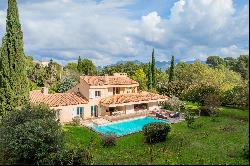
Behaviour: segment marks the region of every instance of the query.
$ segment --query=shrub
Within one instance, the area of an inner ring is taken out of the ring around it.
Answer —
[[[178,98],[174,96],[171,97],[171,98],[164,102],[163,103],[163,108],[169,110],[176,111],[180,111],[180,109],[184,109],[185,107],[185,103]]]
[[[191,128],[193,123],[194,123],[195,119],[195,113],[193,111],[187,110],[185,114],[185,120],[187,124],[187,127],[190,128]]]
[[[70,124],[75,126],[80,125],[80,121],[81,121],[80,117],[74,117],[73,119],[72,117],[72,122]]]
[[[63,149],[57,153],[52,153],[38,162],[38,164],[43,165],[90,165],[92,162],[92,158],[93,158],[89,150],[83,149],[85,148],[73,147],[69,147],[71,148]]]
[[[2,161],[0,160],[2,165],[11,164],[37,164],[37,161],[52,153],[57,153],[61,146],[63,138],[60,124],[55,120],[56,118],[55,112],[45,105],[38,105],[36,106],[27,106],[19,110],[14,110],[10,112],[5,116],[4,116],[0,125],[0,137],[1,155]]]
[[[143,130],[144,135],[145,139],[145,142],[151,144],[166,141],[166,138],[168,134],[169,133],[171,128],[169,124],[161,122],[153,122],[155,123],[151,123],[144,125]]]
[[[221,99],[220,97],[214,94],[210,94],[204,97],[204,101],[203,106],[200,107],[200,115],[203,116],[213,116],[213,117],[217,115],[217,111],[218,107],[222,104]]]
[[[116,137],[113,133],[109,133],[105,135],[102,137],[102,145],[105,147],[115,146],[116,144]]]
[[[229,90],[224,93],[223,99],[223,103],[224,105],[228,105],[240,108],[249,108],[249,90],[248,83],[244,82],[243,83],[239,85],[234,87],[234,88]]]
[[[221,103],[221,99],[218,95],[212,94],[210,94],[204,97],[204,105],[213,109],[217,109],[220,105],[221,107],[222,101]]]

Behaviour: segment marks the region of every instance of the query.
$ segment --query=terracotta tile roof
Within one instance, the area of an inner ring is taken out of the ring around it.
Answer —
[[[128,77],[110,76],[81,76],[80,78],[87,82],[87,84],[91,85],[92,86],[97,86],[101,85],[99,86],[106,85],[126,85],[137,84],[139,83],[133,80]]]
[[[124,94],[116,95],[102,99],[100,102],[102,104],[107,105],[116,104],[120,104],[134,102],[149,101],[163,99],[168,99],[168,97],[166,96],[161,95],[153,93],[147,92],[141,92],[139,93],[134,93]]]
[[[83,98],[83,97],[78,94],[74,93],[59,93],[44,95],[40,90],[30,91],[30,99],[31,103],[43,103],[47,104],[51,107],[65,106],[70,105],[86,104],[87,102],[87,100]]]

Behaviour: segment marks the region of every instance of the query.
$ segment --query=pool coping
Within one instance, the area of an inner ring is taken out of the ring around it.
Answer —
[[[138,117],[124,120],[117,121],[115,122],[111,122],[111,124],[120,122],[124,121],[135,120],[133,119],[138,119],[146,117],[150,117],[156,119],[155,117],[149,116],[140,116],[142,117]],[[85,127],[86,127],[92,131],[103,137],[104,136],[105,136],[108,134],[104,134],[96,130],[95,130],[90,126],[82,125]],[[140,130],[132,133],[128,133],[128,134],[117,136],[119,135],[114,135],[116,138],[120,138],[126,136],[127,136],[138,133],[142,132],[144,130]],[[168,120],[170,122],[168,119],[162,119],[160,120],[164,121]],[[103,124],[105,125],[101,125],[99,126],[104,126],[108,124]],[[170,125],[173,123],[167,123]],[[158,118],[157,120],[159,120]]]

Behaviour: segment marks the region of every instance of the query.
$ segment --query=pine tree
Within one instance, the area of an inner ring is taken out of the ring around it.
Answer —
[[[174,79],[174,56],[172,56],[170,69],[169,70],[169,82],[172,82]]]
[[[147,84],[148,90],[150,90],[152,89],[152,78],[151,65],[149,61],[148,68],[148,76],[147,74],[148,78]]]
[[[16,0],[8,0],[8,5],[6,25],[6,33],[2,41],[2,46],[0,56],[0,114],[4,114],[8,111],[12,111],[16,107],[22,106],[24,104],[28,101],[29,93],[29,88],[28,84],[27,73],[25,65],[26,61],[25,60],[25,56],[23,46],[23,34],[21,30],[21,25],[19,21],[19,17],[17,5]]]
[[[156,84],[155,75],[155,70],[156,72],[155,67],[155,58],[154,53],[154,49],[153,47],[152,56],[152,62],[151,66],[152,80],[152,86],[154,89]]]
[[[82,61],[80,56],[79,55],[77,67],[78,72],[82,73]]]

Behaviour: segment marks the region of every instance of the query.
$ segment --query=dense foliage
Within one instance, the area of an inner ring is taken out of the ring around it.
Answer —
[[[214,67],[219,67],[221,65],[225,66],[231,70],[232,70],[241,74],[242,78],[246,80],[249,78],[249,55],[241,55],[236,59],[232,57],[228,57],[224,58],[224,59],[218,56],[212,56],[208,57],[206,62],[209,66]]]
[[[156,122],[147,124],[143,127],[143,131],[146,143],[152,144],[160,142],[166,141],[167,136],[170,131],[171,128],[169,124],[161,122]]]
[[[247,87],[248,81],[243,81],[239,73],[233,71],[227,67],[223,65],[219,65],[215,67],[210,67],[206,64],[203,64],[197,61],[192,64],[188,64],[181,62],[176,65],[174,69],[175,73],[175,80],[171,82],[165,82],[157,89],[159,93],[170,96],[174,95],[178,97],[183,100],[197,102],[203,105],[204,103],[205,97],[211,94],[219,96],[220,100],[223,105],[233,105],[239,107],[239,106],[244,107],[248,107],[248,89]]]
[[[147,90],[147,84],[146,86],[147,78],[147,77],[142,68],[140,68],[136,70],[134,75],[131,76],[131,80],[132,79],[138,82],[139,84],[140,91],[141,90]]]
[[[178,99],[180,98],[173,96],[172,97],[162,103],[162,107],[167,110],[176,111],[180,111],[182,108],[182,110],[185,109],[185,102],[184,102]]]
[[[56,116],[54,111],[49,109],[49,107],[45,105],[39,105],[37,106],[28,106],[19,110],[12,111],[7,114],[2,120],[0,127],[0,144],[1,148],[0,157],[0,161],[4,164],[37,164],[37,162],[41,160],[51,153],[56,153],[59,151],[62,144],[62,132],[60,124],[56,120]]]
[[[85,75],[95,75],[97,71],[96,72],[96,67],[92,61],[88,59],[83,59],[82,61],[81,57],[79,57],[77,67],[78,72],[79,72]]]
[[[92,157],[93,158],[90,151],[85,149],[85,148],[74,147],[70,147],[62,150],[56,153],[51,153],[47,156],[38,162],[39,165],[91,165],[92,161]]]
[[[27,102],[28,98],[29,86],[27,76],[27,72],[25,69],[25,64],[26,64],[23,45],[23,34],[21,29],[21,25],[19,21],[19,17],[17,5],[16,0],[8,0],[8,5],[6,25],[6,33],[2,41],[2,46],[0,52],[0,116],[4,114],[9,111],[11,111],[16,107],[20,106]]]
[[[105,66],[99,73],[101,75],[106,75],[104,74],[113,75],[113,73],[127,73],[129,77],[130,77],[135,74],[135,70],[136,71],[140,68],[142,67],[145,73],[147,73],[147,68],[146,66],[146,70],[144,66],[140,65],[138,65],[130,61],[129,62],[113,65],[109,66]]]
[[[249,83],[246,81],[245,81],[231,89],[227,90],[224,94],[223,99],[223,104],[225,105],[229,105],[237,107],[240,107],[249,108]]]
[[[107,147],[115,146],[116,144],[116,137],[113,133],[109,133],[103,136],[102,137],[102,146]]]
[[[58,92],[62,93],[68,91],[69,90],[77,84],[77,81],[73,78],[67,77],[69,78],[64,78],[59,85]]]
[[[66,69],[71,70],[77,72],[78,70],[77,66],[78,68],[78,64],[73,62],[69,62],[65,67]]]

